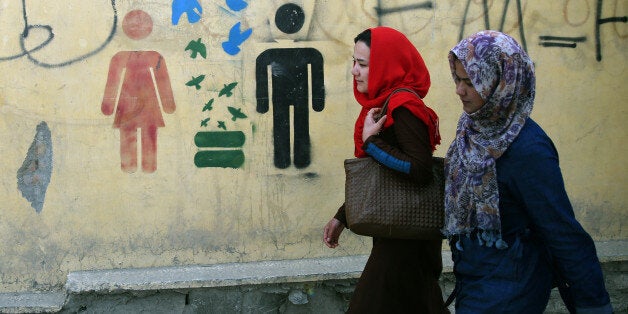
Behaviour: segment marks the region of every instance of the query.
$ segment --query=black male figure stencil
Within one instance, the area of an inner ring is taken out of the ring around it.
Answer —
[[[256,84],[257,112],[266,113],[269,109],[269,101],[268,84],[272,85],[274,163],[277,168],[285,169],[291,165],[290,146],[290,106],[293,106],[294,135],[293,139],[294,165],[298,168],[306,168],[311,162],[310,152],[311,148],[309,130],[309,101],[311,97],[313,110],[319,112],[324,109],[325,92],[324,87],[323,58],[320,52],[313,48],[274,48],[263,51],[256,59]],[[305,15],[301,7],[295,4],[287,3],[278,8],[275,18],[275,23],[279,30],[287,34],[297,33],[303,25]],[[272,82],[268,82],[268,66],[270,69]],[[311,82],[311,95],[309,87]]]

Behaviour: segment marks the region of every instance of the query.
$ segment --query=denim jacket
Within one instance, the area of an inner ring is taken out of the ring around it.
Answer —
[[[571,313],[613,313],[593,240],[576,219],[565,189],[556,150],[551,140],[532,119],[528,119],[517,138],[497,161],[497,174],[500,201],[499,205],[502,224],[502,235],[510,247],[504,250],[483,246],[470,235],[453,240],[462,251],[456,249],[456,245],[452,245],[454,268],[460,290],[457,300],[457,313],[474,312],[511,312],[541,313],[547,304],[551,287],[558,286],[565,304]]]

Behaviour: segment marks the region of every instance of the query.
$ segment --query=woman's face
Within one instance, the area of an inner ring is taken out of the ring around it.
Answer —
[[[353,62],[353,67],[351,71],[355,81],[357,90],[362,93],[367,93],[368,91],[369,62],[370,56],[370,49],[363,41],[359,41],[355,43],[354,49]]]
[[[456,92],[459,96],[463,104],[463,109],[467,114],[471,114],[479,110],[483,106],[485,102],[480,95],[476,90],[473,85],[471,81],[460,60],[455,60],[454,65],[455,65],[454,80],[456,87]]]

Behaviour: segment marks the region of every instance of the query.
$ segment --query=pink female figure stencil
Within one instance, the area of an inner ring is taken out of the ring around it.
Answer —
[[[157,128],[165,126],[159,102],[166,113],[173,113],[176,108],[167,68],[163,57],[157,51],[120,51],[111,60],[101,110],[106,115],[111,115],[115,111],[114,127],[120,129],[120,144],[121,170],[134,173],[137,169],[137,129],[141,129],[141,143],[142,171],[150,173],[157,169]],[[134,10],[127,14],[122,23],[122,29],[129,38],[136,40],[143,39],[151,33],[153,25],[151,17],[145,12],[141,10]]]

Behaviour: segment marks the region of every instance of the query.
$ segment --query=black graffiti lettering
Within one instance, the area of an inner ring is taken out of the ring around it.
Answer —
[[[378,4],[375,9],[378,17],[378,25],[383,25],[381,20],[382,16],[390,14],[397,13],[414,10],[421,9],[433,9],[433,3],[430,1],[426,1],[421,3],[409,4],[404,6],[400,6],[391,8],[383,8],[381,2],[383,1],[378,0]]]
[[[620,17],[616,17],[602,18],[601,13],[603,5],[603,0],[598,0],[597,3],[596,12],[595,31],[595,35],[596,59],[598,62],[602,60],[601,48],[600,33],[600,25],[608,23],[620,23],[618,22],[626,23],[628,20],[627,16]]]
[[[463,12],[463,19],[461,24],[460,31],[458,37],[458,41],[462,40],[464,33],[468,12],[470,6],[471,0],[467,0],[464,11]]]
[[[39,50],[51,43],[55,36],[53,28],[49,25],[33,24],[32,26],[28,21],[26,0],[22,0],[22,13],[24,24],[24,28],[19,40],[21,52],[10,56],[0,57],[0,62],[12,60],[26,56],[30,61],[38,66],[46,68],[54,68],[67,66],[77,62],[82,61],[96,54],[104,49],[111,41],[116,33],[117,23],[117,12],[115,0],[111,0],[111,5],[113,12],[113,19],[111,29],[109,35],[101,45],[95,49],[81,56],[58,63],[48,63],[38,59],[33,56],[33,53]],[[48,34],[47,38],[44,41],[33,48],[29,49],[26,48],[26,41],[32,31],[39,29],[45,30]]]
[[[523,17],[522,9],[520,0],[516,0],[517,18],[520,39],[520,43],[526,52],[527,50],[527,46],[525,34],[524,30]],[[467,22],[467,19],[470,5],[472,0],[467,0],[463,14],[463,18],[458,38],[458,41],[462,40],[465,35],[465,26]],[[489,9],[488,0],[483,0],[482,5],[484,21],[484,29],[491,29],[490,22],[490,14]],[[503,31],[508,12],[510,5],[510,0],[505,0],[502,13],[500,22],[499,31]]]
[[[467,0],[463,14],[463,18],[458,38],[458,41],[462,40],[464,36],[465,32],[465,26],[467,22],[467,19],[470,6],[472,0]],[[484,28],[486,29],[490,29],[489,11],[488,6],[487,0],[483,0],[482,3],[484,22]],[[503,14],[505,15],[507,8],[507,0],[506,3],[504,7],[504,12]]]
[[[518,21],[520,37],[522,46],[523,47],[526,52],[527,50],[527,46],[526,39],[524,31],[523,18],[521,3],[521,0],[516,0],[517,13],[517,17]],[[500,29],[502,32],[503,28],[506,16],[509,1],[508,0],[505,2]]]
[[[539,36],[539,40],[541,41],[539,45],[546,47],[574,48],[576,48],[578,42],[586,42],[586,36],[576,37],[567,37],[549,36],[545,36]]]

